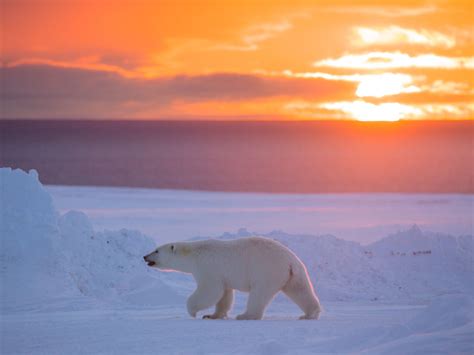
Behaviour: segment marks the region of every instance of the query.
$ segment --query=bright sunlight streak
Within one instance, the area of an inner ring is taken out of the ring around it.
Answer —
[[[402,93],[414,93],[422,91],[419,87],[412,85],[413,81],[412,76],[405,74],[401,74],[383,73],[385,74],[364,75],[360,76],[360,82],[357,89],[356,94],[359,97],[381,97],[390,95],[394,95]]]
[[[410,118],[422,115],[422,111],[420,109],[407,105],[396,103],[390,103],[374,104],[365,102],[361,100],[350,102],[339,102],[323,104],[321,106],[322,108],[332,110],[339,110],[348,114],[359,121],[389,121],[393,122],[405,118]]]

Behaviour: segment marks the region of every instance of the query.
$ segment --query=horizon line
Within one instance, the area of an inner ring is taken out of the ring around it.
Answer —
[[[260,123],[283,123],[290,122],[301,123],[306,122],[333,123],[350,123],[373,124],[392,124],[412,122],[415,123],[431,123],[436,122],[440,123],[453,122],[461,123],[462,122],[474,122],[474,118],[452,119],[402,119],[395,121],[387,121],[383,120],[375,121],[365,121],[354,119],[306,119],[278,118],[274,119],[250,118],[237,118],[241,116],[230,116],[230,118],[200,118],[184,116],[175,118],[171,117],[143,118],[95,118],[91,117],[77,118],[58,118],[48,117],[26,118],[6,118],[0,117],[0,122],[19,121],[65,121],[76,122],[80,121],[95,122],[192,122],[241,123],[249,123],[253,122]]]

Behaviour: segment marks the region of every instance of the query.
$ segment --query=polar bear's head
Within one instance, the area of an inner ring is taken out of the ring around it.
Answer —
[[[145,262],[147,262],[148,266],[158,268],[162,270],[171,270],[187,272],[189,264],[189,257],[188,257],[191,253],[191,248],[185,243],[169,243],[171,244],[166,244],[159,247],[144,257]]]

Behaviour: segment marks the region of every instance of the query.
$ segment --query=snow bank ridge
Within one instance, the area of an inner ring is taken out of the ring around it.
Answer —
[[[156,244],[149,238],[136,231],[127,230],[95,232],[87,216],[82,212],[70,211],[60,217],[55,210],[50,196],[38,180],[38,175],[34,170],[27,173],[21,170],[1,168],[0,175],[1,203],[0,234],[1,238],[0,265],[2,283],[1,304],[2,309],[14,308],[18,305],[36,302],[43,302],[66,297],[78,297],[87,296],[109,302],[121,302],[147,304],[159,304],[179,301],[180,297],[169,287],[159,280],[156,276],[142,261],[142,256]]]

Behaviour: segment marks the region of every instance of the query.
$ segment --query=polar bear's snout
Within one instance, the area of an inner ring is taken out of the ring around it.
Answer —
[[[150,258],[151,254],[144,256],[143,258],[146,263],[147,261],[147,265],[151,267],[157,264],[156,263],[156,262],[152,260],[150,260]]]
[[[150,260],[147,259],[148,255],[146,255],[142,258],[144,259],[148,266],[152,266],[156,264],[154,261]]]
[[[143,257],[148,266],[158,268],[163,270],[166,269],[173,269],[176,261],[179,257],[178,248],[176,244],[166,244],[156,249],[150,253]]]

